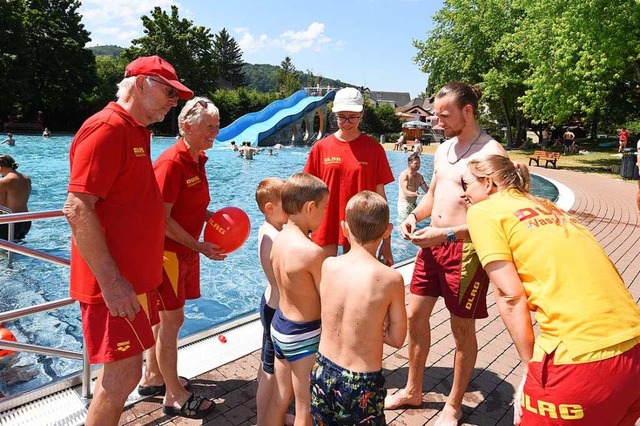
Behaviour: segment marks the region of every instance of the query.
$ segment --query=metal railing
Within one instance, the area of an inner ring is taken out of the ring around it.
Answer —
[[[0,349],[6,349],[23,352],[27,352],[45,355],[56,356],[83,361],[81,380],[82,386],[81,397],[87,399],[91,397],[90,381],[91,377],[91,368],[85,348],[82,352],[53,348],[30,344],[0,340]],[[0,323],[17,319],[22,317],[65,307],[74,304],[76,300],[65,298],[31,306],[0,313]],[[0,224],[9,224],[8,237],[10,241],[13,236],[13,223],[46,219],[58,218],[64,216],[61,210],[50,211],[17,213],[8,213],[0,215]],[[10,255],[14,252],[44,261],[70,267],[70,260],[25,247],[7,240],[0,239],[0,248],[8,250]],[[11,394],[0,400],[0,407],[4,406],[4,400],[11,399]]]

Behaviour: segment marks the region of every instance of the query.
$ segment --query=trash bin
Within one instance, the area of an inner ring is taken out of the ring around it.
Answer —
[[[637,157],[636,153],[632,151],[628,152],[626,150],[623,154],[622,159],[620,171],[620,176],[626,179],[638,179]]]

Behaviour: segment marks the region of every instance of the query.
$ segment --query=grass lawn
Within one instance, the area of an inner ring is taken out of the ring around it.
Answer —
[[[621,155],[617,151],[618,147],[617,140],[609,140],[614,143],[611,147],[603,148],[599,146],[599,143],[606,142],[605,140],[592,141],[587,139],[576,139],[580,150],[585,150],[590,153],[586,155],[577,154],[561,155],[557,163],[557,168],[587,173],[594,173],[617,179],[622,179],[619,174],[619,170],[621,163]],[[528,157],[536,150],[540,149],[537,144],[530,144],[529,148],[507,151],[511,159],[528,165],[529,161]],[[434,154],[438,144],[432,144],[428,146],[424,146],[424,153]],[[562,147],[551,147],[549,150],[562,153]],[[385,149],[393,150],[393,143],[385,143]],[[529,168],[534,172],[537,167],[534,162]]]

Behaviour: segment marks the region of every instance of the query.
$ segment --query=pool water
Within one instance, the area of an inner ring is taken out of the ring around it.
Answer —
[[[214,211],[227,206],[237,206],[246,211],[251,220],[251,235],[242,248],[228,256],[225,261],[215,262],[203,258],[201,262],[201,299],[186,302],[186,322],[180,333],[184,336],[207,329],[224,322],[257,311],[266,282],[257,258],[257,234],[263,218],[256,205],[254,195],[258,182],[268,176],[287,177],[302,170],[309,148],[286,148],[274,150],[275,156],[258,155],[254,161],[244,160],[227,148],[214,146],[208,153],[207,173],[209,180],[212,201],[209,209]],[[72,136],[56,136],[46,139],[39,136],[18,136],[14,147],[2,147],[2,153],[11,154],[19,165],[19,171],[31,175],[33,188],[29,204],[30,211],[60,210],[65,202],[68,179],[68,152]],[[6,268],[6,254],[0,254],[0,312],[68,297],[68,268],[19,255],[15,256],[13,269]],[[81,326],[78,306],[65,308],[18,319],[7,324],[19,341],[76,351],[82,350]],[[2,376],[3,368],[0,359],[0,391],[6,394],[29,390],[78,370],[81,363],[67,359],[23,353],[19,355],[18,367],[29,368],[40,373],[30,381],[8,385]],[[24,241],[25,246],[69,259],[70,231],[64,218],[34,222],[30,232]],[[410,242],[402,240],[396,232],[392,243],[395,260],[399,261],[413,257],[418,250]],[[554,199],[558,196],[554,185],[534,176],[532,193]],[[401,152],[387,151],[393,173],[396,178],[407,165],[407,155]],[[391,212],[392,223],[396,226],[397,182],[386,186]],[[174,138],[155,138],[152,144],[153,159],[175,142]],[[432,156],[423,156],[421,172],[428,183],[432,174]]]

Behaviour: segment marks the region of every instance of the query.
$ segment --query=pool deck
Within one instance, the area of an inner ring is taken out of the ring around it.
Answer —
[[[637,183],[617,180],[601,176],[532,166],[530,171],[560,182],[569,187],[575,194],[575,203],[570,211],[586,225],[600,242],[621,273],[636,301],[640,301],[640,218],[636,204]],[[488,298],[489,305],[489,318],[476,322],[479,350],[474,377],[465,396],[462,425],[511,425],[513,413],[511,403],[514,389],[520,378],[519,358],[509,336],[498,314],[492,294]],[[256,376],[259,365],[259,352],[256,351],[235,361],[198,376],[194,380],[193,389],[216,400],[217,408],[205,421],[166,417],[161,410],[161,399],[147,399],[128,408],[122,414],[120,425],[252,425],[256,423],[255,410]],[[385,412],[388,425],[430,425],[434,423],[451,386],[454,345],[448,321],[448,313],[439,300],[432,317],[432,346],[427,362],[423,391],[423,405],[417,409],[402,409]],[[406,383],[408,356],[406,346],[398,350],[385,346],[383,365],[390,395]]]

